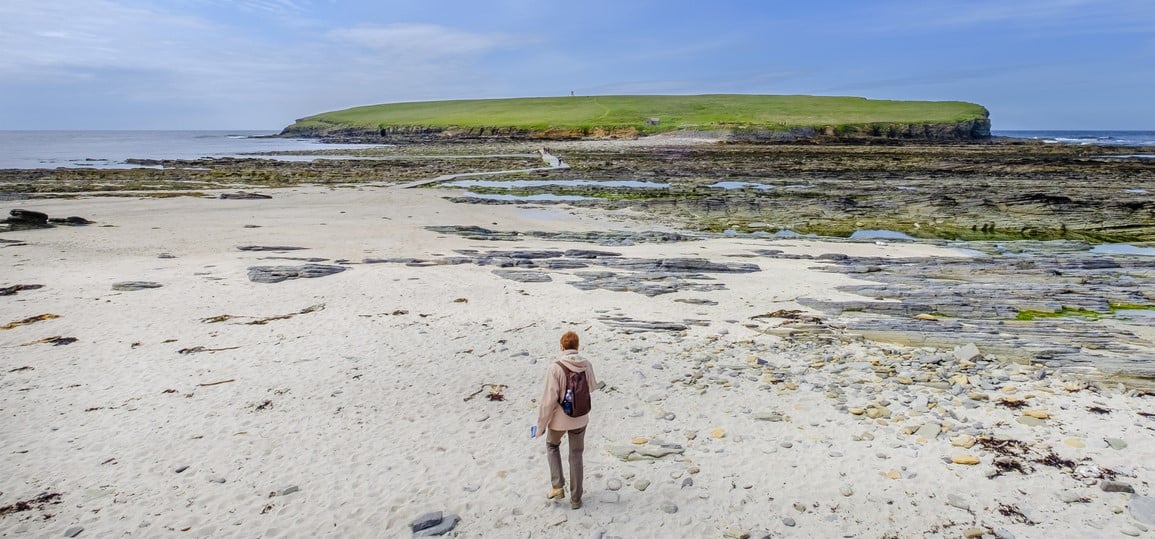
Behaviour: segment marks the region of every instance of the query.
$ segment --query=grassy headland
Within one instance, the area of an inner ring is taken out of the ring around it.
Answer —
[[[381,136],[427,134],[468,137],[505,136],[520,138],[570,138],[648,135],[678,131],[760,133],[791,133],[803,137],[852,137],[858,135],[897,138],[943,138],[934,135],[964,125],[959,135],[944,138],[985,138],[989,133],[988,113],[982,106],[964,102],[897,101],[842,97],[755,95],[695,95],[691,96],[607,96],[495,99],[396,103],[364,106],[305,117],[285,129],[284,134],[302,136]]]

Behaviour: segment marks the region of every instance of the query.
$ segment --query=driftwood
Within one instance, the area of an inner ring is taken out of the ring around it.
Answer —
[[[501,392],[508,386],[504,384],[481,384],[481,388],[463,399],[463,400],[467,402],[488,389],[489,393],[486,397],[492,401],[504,401],[504,396]]]

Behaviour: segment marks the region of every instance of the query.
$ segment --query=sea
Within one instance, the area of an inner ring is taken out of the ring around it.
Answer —
[[[189,160],[205,157],[243,157],[262,152],[359,149],[380,146],[367,144],[331,144],[312,139],[271,138],[275,131],[46,131],[0,131],[0,169],[108,168],[135,168],[139,166],[126,163],[130,159],[174,159]],[[1058,144],[1105,145],[1140,147],[1155,147],[1155,131],[996,131],[991,132],[996,137],[1023,138]],[[1144,150],[1127,157],[1155,158],[1155,151]],[[285,156],[280,159],[299,160],[303,158]]]
[[[108,168],[138,168],[125,162],[130,159],[189,160],[205,157],[249,157],[261,152],[358,149],[380,146],[367,144],[330,144],[314,139],[271,138],[277,131],[31,131],[0,131],[0,169]]]
[[[992,130],[992,136],[997,137],[1037,140],[1045,143],[1058,144],[1120,146],[1147,147],[1155,147],[1155,131],[1090,131],[1068,130]]]

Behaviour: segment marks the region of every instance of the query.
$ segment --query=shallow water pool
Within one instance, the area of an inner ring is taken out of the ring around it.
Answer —
[[[905,240],[912,241],[916,239],[902,232],[888,230],[856,230],[850,237],[850,239],[859,240]]]
[[[444,187],[462,187],[466,188],[475,187],[509,189],[552,186],[561,187],[582,187],[611,188],[615,187],[634,188],[651,188],[658,189],[671,187],[668,183],[628,180],[601,181],[587,180],[457,180],[440,185]]]
[[[1090,250],[1091,253],[1113,255],[1128,255],[1151,256],[1155,256],[1155,247],[1141,247],[1128,244],[1104,244],[1096,246]]]

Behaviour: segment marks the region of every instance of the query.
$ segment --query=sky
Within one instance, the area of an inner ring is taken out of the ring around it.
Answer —
[[[310,114],[369,104],[450,99],[576,95],[721,93],[847,95],[879,99],[960,100],[987,106],[995,130],[1048,129],[1108,129],[1155,130],[1155,0],[696,0],[420,0],[1,0],[0,5],[0,129],[232,129],[277,130]]]

